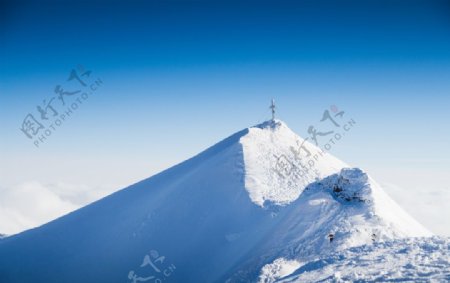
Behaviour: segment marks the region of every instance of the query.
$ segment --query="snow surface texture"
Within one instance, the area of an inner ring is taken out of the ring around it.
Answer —
[[[327,257],[307,263],[298,268],[293,274],[277,281],[286,283],[301,282],[450,282],[450,239],[446,239],[437,237],[431,238],[411,238],[375,243],[374,244],[351,248],[341,252],[335,253]]]
[[[240,131],[196,156],[182,163],[45,225],[0,240],[0,282],[14,283],[119,282],[133,282],[133,278],[148,278],[152,276],[165,282],[270,282],[291,276],[303,276],[302,269],[307,264],[362,245],[367,249],[374,249],[383,243],[406,237],[430,236],[429,232],[400,209],[365,172],[356,168],[350,169],[347,165],[298,137],[281,121],[269,121],[251,128]],[[159,260],[157,269],[149,267],[151,258]],[[443,256],[449,251],[442,249]]]

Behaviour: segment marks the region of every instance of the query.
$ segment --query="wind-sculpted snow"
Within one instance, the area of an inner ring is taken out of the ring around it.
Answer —
[[[35,229],[5,238],[0,241],[0,282],[15,283],[97,283],[142,282],[146,278],[158,279],[165,282],[256,282],[264,271],[273,279],[287,276],[305,264],[357,246],[376,244],[398,238],[430,235],[430,233],[398,207],[364,171],[350,167],[328,154],[321,154],[320,150],[299,137],[280,121],[270,121],[261,125],[240,131],[190,159],[94,203]]]
[[[412,238],[400,239],[383,242],[377,242],[373,244],[350,248],[300,265],[291,275],[276,281],[270,275],[270,271],[266,270],[264,282],[294,283],[315,282],[450,282],[450,238],[429,237],[427,238]],[[289,264],[279,260],[278,269],[286,268],[283,264]]]

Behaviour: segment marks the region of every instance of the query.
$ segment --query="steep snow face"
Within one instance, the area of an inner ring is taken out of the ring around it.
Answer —
[[[0,282],[17,283],[51,282],[60,283],[82,282],[86,283],[103,282],[113,283],[133,282],[132,278],[147,278],[151,276],[169,282],[214,282],[235,268],[235,264],[254,248],[260,237],[257,232],[266,227],[270,217],[269,212],[262,210],[251,202],[244,188],[244,166],[239,138],[248,133],[245,129],[220,142],[196,156],[159,174],[133,185],[85,207],[40,227],[0,240]],[[166,275],[156,271],[148,264],[144,264],[145,256],[157,254],[164,258],[164,262],[158,262],[156,266],[162,270],[174,264],[176,269]]]
[[[286,205],[296,200],[306,187],[310,183],[328,176],[337,172],[348,165],[301,138],[289,129],[283,122],[277,120],[265,122],[249,129],[249,133],[240,139],[243,149],[245,168],[245,186],[253,202],[261,206],[267,204]]]

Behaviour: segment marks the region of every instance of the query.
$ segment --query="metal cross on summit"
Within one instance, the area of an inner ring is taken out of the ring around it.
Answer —
[[[276,106],[275,108],[275,103],[274,99],[272,99],[270,108],[272,112],[272,121],[276,120],[275,119],[275,110]]]

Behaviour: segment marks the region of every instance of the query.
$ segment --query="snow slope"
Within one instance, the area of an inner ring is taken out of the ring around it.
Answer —
[[[257,282],[263,273],[273,274],[273,269],[279,269],[270,281],[290,274],[306,262],[357,246],[413,236],[429,236],[429,232],[400,209],[366,173],[359,169],[346,169],[347,165],[297,136],[282,121],[270,121],[238,132],[194,157],[160,173],[38,228],[5,238],[0,243],[0,282],[59,282],[133,282],[133,278],[170,282]],[[330,233],[335,238],[330,243]]]

